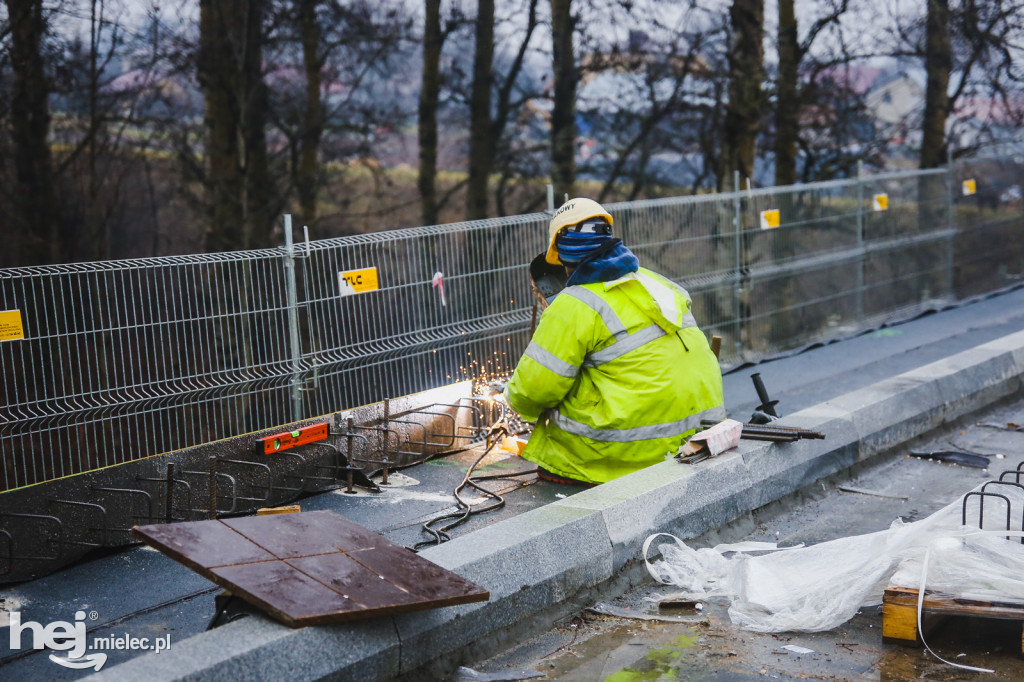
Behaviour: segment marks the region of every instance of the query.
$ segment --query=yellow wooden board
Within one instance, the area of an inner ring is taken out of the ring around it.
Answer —
[[[966,616],[1013,620],[1024,622],[1024,602],[1005,601],[1001,602],[990,602],[926,592],[922,607],[922,625],[925,637],[948,616]],[[916,589],[890,586],[883,593],[883,640],[892,643],[911,644],[920,643],[917,617],[918,593]],[[1022,631],[1022,652],[1024,652],[1024,631]]]
[[[379,289],[378,275],[376,267],[362,269],[345,272],[339,272],[339,288],[341,296],[346,296]]]
[[[873,209],[876,211],[886,211],[888,207],[888,195],[884,193],[874,195],[873,200]]]
[[[975,179],[967,179],[962,182],[962,192],[963,196],[967,196],[974,195],[977,190],[976,183]]]
[[[4,341],[15,340],[24,338],[24,331],[20,309],[10,311],[0,311],[0,341]]]

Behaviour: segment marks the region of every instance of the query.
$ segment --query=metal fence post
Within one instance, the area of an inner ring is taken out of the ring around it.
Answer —
[[[743,292],[742,287],[742,239],[741,235],[742,221],[742,205],[740,189],[740,177],[739,170],[734,170],[734,193],[733,197],[734,211],[735,257],[734,293],[736,318],[735,323],[735,336],[734,343],[738,358],[742,362],[743,354],[743,342],[742,337],[743,327],[742,312],[743,308],[742,303]]]
[[[863,162],[858,159],[857,166],[857,238],[858,260],[856,291],[856,317],[859,323],[864,317],[864,299],[865,265],[864,222],[863,199]]]
[[[947,145],[946,185],[947,191],[947,230],[951,233],[947,239],[946,260],[944,278],[944,287],[949,301],[955,300],[953,285],[954,252],[955,222],[954,187],[955,175],[953,171],[951,148]]]
[[[302,417],[301,354],[298,321],[298,309],[295,253],[292,230],[292,217],[289,213],[284,218],[285,258],[285,278],[290,348],[292,367],[291,385],[292,389],[292,421],[299,421]]]

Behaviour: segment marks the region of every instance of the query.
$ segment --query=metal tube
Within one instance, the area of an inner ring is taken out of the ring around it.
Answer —
[[[174,472],[175,464],[168,462],[166,469],[165,507],[165,522],[170,524],[173,520],[174,486]]]
[[[209,476],[209,519],[216,519],[217,515],[218,485],[217,480],[217,456],[211,456],[208,458]]]
[[[735,326],[734,339],[735,350],[738,358],[743,360],[743,310],[742,299],[743,295],[742,274],[743,261],[742,252],[742,202],[740,190],[740,177],[739,170],[734,170],[733,181],[734,190],[733,195],[735,250],[734,277],[734,295],[735,315],[734,322]]]
[[[864,317],[864,293],[866,258],[864,236],[863,186],[863,161],[857,160],[857,211],[856,218],[858,261],[855,300],[856,319],[859,323]]]
[[[287,298],[288,327],[290,346],[292,370],[291,382],[292,392],[292,408],[291,421],[298,421],[302,419],[301,348],[299,333],[295,251],[292,232],[292,217],[289,213],[284,218],[286,294]]]
[[[947,193],[947,222],[950,233],[947,238],[946,251],[946,259],[944,271],[944,293],[947,300],[955,300],[953,291],[954,249],[955,225],[954,184],[956,176],[954,172],[951,148],[947,145],[946,185]]]

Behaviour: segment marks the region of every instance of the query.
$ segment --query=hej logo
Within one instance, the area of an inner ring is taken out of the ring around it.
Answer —
[[[75,622],[55,621],[45,626],[37,622],[29,621],[22,623],[20,612],[15,611],[10,613],[10,650],[16,650],[22,648],[22,635],[27,631],[31,633],[33,649],[50,649],[56,651],[68,651],[67,659],[50,654],[49,659],[65,667],[76,669],[94,668],[98,672],[107,660],[107,654],[103,652],[84,655],[87,649],[86,626],[84,622],[86,615],[83,610],[75,613]]]

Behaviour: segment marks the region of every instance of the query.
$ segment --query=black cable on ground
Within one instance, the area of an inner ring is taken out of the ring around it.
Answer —
[[[440,544],[451,539],[447,531],[465,523],[473,515],[491,512],[502,508],[506,502],[502,496],[478,485],[476,481],[522,475],[530,472],[506,473],[472,478],[472,473],[479,464],[499,442],[498,434],[509,434],[504,422],[500,421],[491,427],[488,437],[493,439],[491,443],[468,469],[462,481],[455,489],[454,494],[459,510],[433,518],[422,525],[422,532],[432,536],[430,539],[416,543],[412,548],[415,552],[424,547]],[[491,505],[474,507],[465,501],[460,495],[466,486],[470,486],[495,501]],[[436,526],[447,521],[452,522],[440,527]]]

